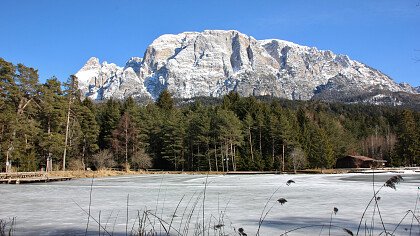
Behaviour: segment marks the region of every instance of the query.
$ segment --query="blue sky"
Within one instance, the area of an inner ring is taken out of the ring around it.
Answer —
[[[420,0],[287,0],[258,1],[238,0],[201,0],[167,1],[101,0],[95,1],[81,0],[1,0],[1,11],[0,57],[15,63],[21,63],[38,69],[41,83],[55,74],[62,82],[71,74],[76,73],[92,55],[103,61],[113,62],[122,67],[131,56],[142,56],[148,45],[160,35],[170,33],[175,34],[186,31],[202,31],[206,29],[236,29],[257,39],[278,38],[321,49],[327,49],[339,54],[347,54],[353,59],[360,61],[385,73],[398,82],[407,82],[415,86],[420,86],[420,5]]]

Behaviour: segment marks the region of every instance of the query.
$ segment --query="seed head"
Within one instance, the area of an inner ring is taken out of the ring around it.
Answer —
[[[288,186],[292,183],[296,183],[295,182],[294,180],[288,180],[286,183],[287,187]]]
[[[395,175],[397,176],[392,176],[391,178],[386,181],[384,185],[387,187],[389,187],[395,190],[396,190],[396,186],[395,185],[404,180],[401,175]]]
[[[277,201],[282,205],[286,203],[287,201],[287,200],[283,198],[279,198]]]

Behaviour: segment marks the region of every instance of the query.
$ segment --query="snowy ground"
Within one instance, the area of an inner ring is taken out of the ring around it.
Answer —
[[[128,197],[128,233],[132,228],[137,229],[139,211],[141,216],[144,210],[150,210],[149,219],[154,225],[156,231],[165,236],[165,230],[151,214],[155,214],[169,223],[173,219],[170,235],[186,234],[185,228],[189,230],[187,235],[194,235],[195,230],[203,221],[203,198],[205,189],[204,218],[208,235],[215,235],[221,233],[229,235],[238,235],[237,230],[242,227],[248,235],[256,235],[259,220],[264,209],[264,216],[269,211],[260,229],[260,235],[279,235],[288,230],[303,226],[318,225],[327,225],[297,230],[287,235],[329,235],[329,224],[332,216],[332,225],[352,230],[355,235],[364,209],[373,195],[372,174],[342,174],[340,175],[235,175],[216,176],[190,175],[147,175],[101,178],[94,179],[91,192],[92,179],[81,179],[64,182],[24,185],[0,185],[0,219],[16,218],[15,235],[85,235],[87,216],[77,205],[88,211],[90,191],[92,194],[91,213],[94,218],[101,221],[101,225],[114,235],[126,235],[127,203]],[[414,211],[420,184],[420,174],[402,174],[404,181],[396,186],[397,190],[384,187],[378,195],[382,198],[378,202],[386,230],[392,232],[409,209]],[[402,222],[395,235],[409,235],[412,218],[410,214]],[[360,235],[365,235],[365,228],[371,228],[373,208],[370,208],[363,221]],[[376,190],[390,177],[395,174],[375,174]],[[373,225],[375,229],[374,235],[379,235],[383,229],[376,209]],[[91,219],[88,230],[88,235],[98,235],[99,225]],[[332,227],[330,235],[347,235],[342,229]],[[414,221],[411,235],[420,235],[419,225]],[[185,220],[192,210],[191,225],[185,227]],[[279,204],[276,200],[282,197],[288,200],[284,205]],[[285,183],[291,178],[296,182],[287,187]],[[337,215],[331,214],[334,207],[338,208]],[[218,224],[224,224],[221,228],[213,227]]]

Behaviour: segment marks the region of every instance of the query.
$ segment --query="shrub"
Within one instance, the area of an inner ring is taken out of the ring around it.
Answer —
[[[144,152],[144,149],[139,149],[138,151],[134,153],[131,159],[131,162],[134,168],[141,169],[146,169],[152,167],[152,159],[148,154]]]
[[[98,170],[104,169],[111,168],[116,165],[116,162],[114,161],[112,152],[106,149],[107,150],[103,150],[92,156],[92,163],[94,167]]]

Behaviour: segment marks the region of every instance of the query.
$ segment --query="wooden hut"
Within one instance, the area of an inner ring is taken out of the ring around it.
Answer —
[[[373,168],[384,167],[386,162],[385,160],[379,160],[364,156],[355,156],[349,155],[337,159],[336,164],[336,168]]]

